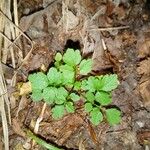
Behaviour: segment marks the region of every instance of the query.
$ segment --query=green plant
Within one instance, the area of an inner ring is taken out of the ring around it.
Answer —
[[[39,101],[44,100],[46,103],[51,105],[52,109],[52,118],[57,119],[62,118],[66,112],[70,113],[74,113],[76,109],[75,108],[76,102],[80,100],[84,102],[84,109],[89,116],[91,122],[95,125],[97,125],[105,119],[107,120],[110,125],[118,124],[121,120],[121,112],[115,108],[111,108],[112,99],[111,95],[111,91],[118,87],[119,82],[116,74],[105,75],[97,76],[91,76],[90,73],[92,69],[92,59],[82,59],[81,55],[79,50],[67,49],[63,56],[60,52],[56,54],[55,59],[54,66],[50,68],[47,74],[40,72],[35,73],[31,74],[28,78],[31,83],[32,89],[32,93],[31,98],[32,96],[33,101]]]

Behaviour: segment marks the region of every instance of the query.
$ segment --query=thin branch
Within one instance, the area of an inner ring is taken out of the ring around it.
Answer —
[[[88,29],[88,31],[104,31],[117,30],[126,29],[131,27],[129,26],[122,26],[118,27],[111,27],[105,28],[101,28],[95,29],[97,28],[93,29]]]

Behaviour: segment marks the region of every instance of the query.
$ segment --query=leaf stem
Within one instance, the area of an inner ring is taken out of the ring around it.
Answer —
[[[38,137],[33,133],[29,130],[27,129],[26,128],[27,135],[34,140],[36,141],[34,142],[36,142],[40,145],[48,149],[49,150],[64,150],[59,148],[58,148],[54,146],[51,144],[49,144],[45,141]]]

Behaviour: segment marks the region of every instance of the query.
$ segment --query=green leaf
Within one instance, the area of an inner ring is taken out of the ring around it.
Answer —
[[[75,66],[79,64],[81,60],[81,55],[79,50],[74,50],[76,51],[72,50],[74,49],[68,48],[66,52],[63,57],[63,61],[67,64],[71,66]]]
[[[60,62],[56,61],[54,64],[55,67],[59,69],[60,65]]]
[[[111,104],[112,100],[110,93],[104,92],[100,91],[102,92],[97,92],[95,96],[95,100],[101,104],[101,105],[105,106]]]
[[[77,81],[74,83],[74,90],[78,91],[79,90],[81,89],[81,82]]]
[[[62,60],[62,56],[61,53],[58,52],[55,57],[55,59],[58,63],[59,62]]]
[[[67,112],[70,113],[74,113],[75,111],[75,110],[74,106],[72,102],[67,102],[65,106]]]
[[[60,70],[62,73],[62,81],[63,85],[66,85],[72,83],[73,84],[75,76],[75,74],[74,70],[71,66],[67,65],[62,65],[61,67],[60,65]]]
[[[88,90],[87,81],[88,80],[82,80],[81,85],[81,89],[84,90]]]
[[[54,119],[58,119],[62,118],[65,112],[65,110],[64,105],[56,105],[56,106],[52,108],[52,116]]]
[[[37,102],[42,100],[43,99],[41,90],[33,90],[32,93],[31,97],[34,102]]]
[[[68,91],[63,87],[61,87],[56,90],[56,94],[55,103],[58,104],[62,104],[66,102],[66,99],[68,95]]]
[[[44,73],[40,72],[39,72],[37,73],[36,73],[29,75],[28,80],[31,82],[32,90],[37,89],[41,90],[48,86],[49,83],[47,77]]]
[[[112,75],[108,75],[102,76],[104,77],[100,79],[100,80],[102,87],[99,89],[105,91],[108,92],[106,91],[111,91],[116,88],[117,88],[118,84],[119,84],[118,77],[116,74],[110,74]]]
[[[82,75],[86,75],[91,72],[92,68],[92,59],[86,59],[88,60],[83,59],[80,64],[79,66],[80,74]]]
[[[48,87],[44,89],[42,94],[45,102],[49,104],[52,104],[54,102],[56,94],[56,91],[57,89],[53,87]]]
[[[66,71],[74,72],[74,68],[73,67],[66,64],[65,65],[61,65],[60,67],[60,71],[63,71],[61,72]]]
[[[110,108],[112,109],[107,109],[106,112],[106,118],[108,122],[111,126],[118,124],[121,122],[121,112],[115,108]]]
[[[91,76],[87,79],[89,80],[83,80],[82,83],[81,87],[83,90],[87,90],[91,92],[95,92],[96,88],[97,82],[98,79],[95,77]]]
[[[102,123],[103,117],[103,116],[101,112],[98,108],[94,108],[90,113],[90,120],[94,125],[98,125],[101,121]]]
[[[80,96],[74,93],[71,93],[70,96],[71,99],[76,102],[76,101],[80,100]]]
[[[84,108],[86,112],[90,112],[93,108],[92,104],[90,103],[85,103]]]
[[[59,72],[58,71],[56,68],[52,67],[53,68],[50,68],[47,74],[47,76],[49,80],[49,84],[52,85],[59,85],[62,81],[62,74]]]
[[[92,103],[94,102],[95,98],[94,94],[92,92],[88,91],[89,92],[86,92],[85,96],[87,100],[88,101]]]

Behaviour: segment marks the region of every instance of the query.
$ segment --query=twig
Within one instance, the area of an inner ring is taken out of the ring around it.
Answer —
[[[112,27],[104,28],[92,29],[88,29],[88,31],[104,31],[117,30],[126,29],[131,27],[129,26],[121,26],[119,27]]]
[[[14,45],[17,49],[22,50],[18,47],[20,46],[18,46],[14,43],[17,38],[12,42],[8,37],[1,32],[0,31],[0,35],[4,37],[5,39],[11,43],[8,47],[9,49],[12,43],[12,45]]]
[[[43,116],[46,108],[46,103],[44,103],[41,113],[36,122],[34,129],[34,133],[36,133],[37,135],[38,131],[40,122],[43,120]]]
[[[20,31],[23,36],[24,34],[24,38],[25,37],[30,41],[31,45],[33,45],[32,42],[32,41],[21,29],[17,26],[4,14],[2,10],[0,10],[0,13],[6,18],[9,23],[10,21],[10,25],[11,24]]]

